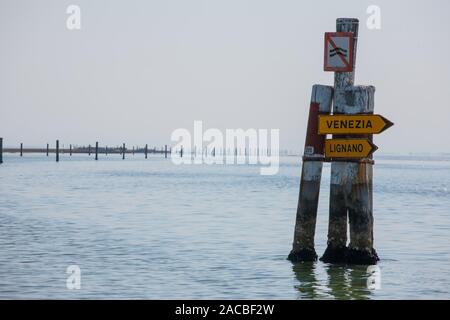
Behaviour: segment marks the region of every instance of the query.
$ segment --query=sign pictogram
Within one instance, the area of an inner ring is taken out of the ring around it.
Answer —
[[[349,72],[353,71],[353,33],[349,32],[325,32],[325,39],[324,66],[324,71],[343,72]]]

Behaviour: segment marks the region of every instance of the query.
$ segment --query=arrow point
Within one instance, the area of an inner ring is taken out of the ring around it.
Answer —
[[[369,155],[373,154],[377,149],[378,151],[378,148],[375,144],[374,145],[372,141],[368,140],[367,141],[371,147],[371,153],[370,151]]]
[[[386,130],[395,124],[386,118],[380,115],[381,119],[383,120],[385,124],[383,128],[380,132],[380,133]]]

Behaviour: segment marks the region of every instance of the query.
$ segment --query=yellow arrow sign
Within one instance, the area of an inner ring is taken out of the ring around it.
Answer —
[[[372,143],[366,139],[327,139],[325,142],[325,156],[328,158],[365,158],[372,154],[378,148]]]
[[[380,133],[393,125],[392,122],[380,115],[319,115],[318,134],[375,134]]]

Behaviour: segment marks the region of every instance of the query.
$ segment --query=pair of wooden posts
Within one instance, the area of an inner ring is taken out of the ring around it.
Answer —
[[[374,163],[371,154],[377,149],[372,143],[372,134],[381,132],[393,124],[381,116],[373,115],[375,87],[371,86],[354,86],[356,47],[358,36],[358,19],[340,18],[336,20],[337,32],[325,34],[324,71],[334,71],[334,87],[322,85],[313,85],[303,161],[301,180],[294,235],[293,248],[288,257],[293,262],[317,260],[314,241],[322,169],[324,161],[331,161],[329,220],[327,248],[320,260],[330,263],[376,264],[379,259],[373,244],[373,189],[372,168]],[[350,229],[350,241],[347,248],[347,223]],[[326,140],[326,133],[333,133],[333,139]]]

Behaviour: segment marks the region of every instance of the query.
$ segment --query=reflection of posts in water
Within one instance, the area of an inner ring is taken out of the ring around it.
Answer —
[[[317,298],[321,298],[320,293],[318,290],[319,284],[315,272],[316,264],[312,262],[306,262],[300,263],[293,264],[293,271],[297,280],[300,282],[293,287],[298,290],[300,294],[300,298],[313,299]]]
[[[347,267],[346,265],[326,265],[325,267],[328,278],[328,282],[327,286],[329,289],[329,293],[336,299],[369,299],[371,292],[367,286],[367,278],[371,275],[367,273],[367,266],[361,265],[355,265],[351,267]]]

